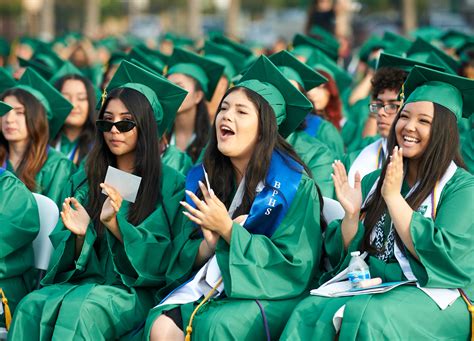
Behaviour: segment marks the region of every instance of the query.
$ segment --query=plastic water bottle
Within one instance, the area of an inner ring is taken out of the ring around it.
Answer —
[[[358,287],[359,282],[366,280],[371,279],[369,268],[368,266],[362,258],[359,251],[351,252],[352,257],[349,264],[348,269],[348,277],[353,287]]]

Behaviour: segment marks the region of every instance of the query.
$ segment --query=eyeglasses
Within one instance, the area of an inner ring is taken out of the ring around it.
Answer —
[[[99,131],[104,132],[109,132],[111,131],[113,126],[115,126],[119,132],[123,132],[121,133],[127,132],[131,130],[135,127],[136,127],[136,123],[133,121],[129,120],[125,120],[114,122],[113,122],[106,120],[96,120],[96,126]]]
[[[400,108],[400,105],[392,103],[385,104],[377,103],[371,103],[370,105],[369,103],[369,108],[370,112],[375,113],[377,113],[382,107],[384,110],[386,114],[392,115],[397,113],[399,108]]]

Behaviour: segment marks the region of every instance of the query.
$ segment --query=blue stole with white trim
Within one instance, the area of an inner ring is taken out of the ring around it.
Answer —
[[[319,128],[323,121],[323,119],[319,116],[309,113],[305,118],[306,125],[307,125],[304,131],[313,137],[316,137],[318,132]]]
[[[0,175],[1,175],[7,170],[5,168],[1,167],[0,168]]]
[[[262,234],[270,238],[285,216],[297,192],[303,171],[303,167],[289,156],[279,151],[275,150],[272,154],[270,165],[266,178],[263,184],[263,188],[255,197],[244,226],[251,234]],[[202,163],[191,169],[186,178],[186,189],[191,191],[196,194],[199,189],[198,180],[204,181],[204,173]],[[186,194],[186,201],[195,208],[195,206],[191,199]]]

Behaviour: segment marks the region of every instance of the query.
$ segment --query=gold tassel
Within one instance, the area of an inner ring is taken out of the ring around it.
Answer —
[[[107,97],[107,92],[105,88],[104,88],[101,98],[101,106],[103,106],[105,101]]]
[[[199,310],[212,296],[222,282],[222,276],[217,282],[216,284],[211,290],[205,297],[201,303],[195,308],[190,318],[190,320],[187,327],[186,328],[186,334],[185,341],[191,341],[192,325],[195,316]]]
[[[474,341],[474,306],[467,297],[463,290],[459,289],[461,296],[467,305],[469,311],[471,316],[471,341]]]
[[[11,313],[10,309],[8,305],[8,300],[5,295],[3,289],[0,288],[0,292],[2,301],[4,307],[4,311],[5,321],[7,331],[8,331],[11,323]]]

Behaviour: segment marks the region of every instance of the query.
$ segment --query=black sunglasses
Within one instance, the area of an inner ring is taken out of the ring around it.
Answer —
[[[106,120],[96,120],[96,126],[99,131],[104,132],[110,132],[113,126],[115,126],[119,132],[127,132],[131,130],[135,127],[136,127],[136,123],[134,121],[126,120],[119,121],[115,122],[113,122]]]

